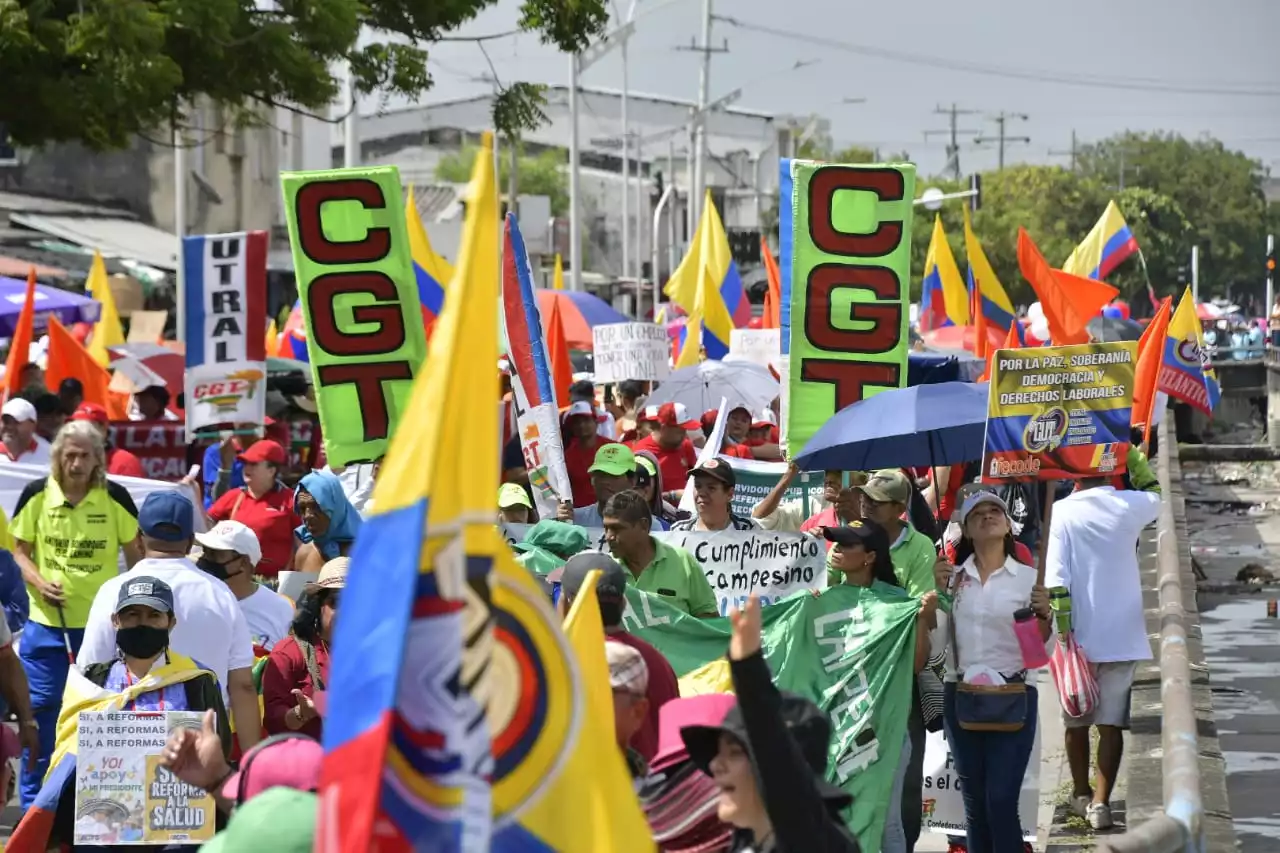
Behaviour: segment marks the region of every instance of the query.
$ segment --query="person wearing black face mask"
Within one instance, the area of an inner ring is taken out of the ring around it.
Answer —
[[[255,659],[262,660],[278,642],[288,636],[295,609],[289,600],[255,580],[256,569],[263,557],[259,540],[253,529],[238,521],[226,520],[218,523],[208,532],[195,534],[195,540],[203,551],[195,564],[203,571],[224,582],[236,598],[249,630],[254,646]]]
[[[111,618],[117,645],[115,660],[87,665],[82,672],[86,680],[120,697],[119,706],[123,711],[156,712],[173,711],[212,712],[225,760],[231,754],[232,738],[227,711],[215,675],[195,661],[169,648],[170,633],[176,624],[173,588],[154,576],[130,575],[120,588]],[[47,784],[61,786],[55,819],[46,844],[41,844],[39,849],[55,849],[73,839],[75,781],[52,773]],[[59,736],[75,737],[76,728],[70,720],[59,719]],[[155,849],[128,845],[113,847],[118,851]],[[194,851],[199,845],[181,845],[165,850]],[[35,832],[36,827],[20,827],[14,833]],[[51,792],[41,791],[42,801]],[[77,713],[73,706],[66,713]]]

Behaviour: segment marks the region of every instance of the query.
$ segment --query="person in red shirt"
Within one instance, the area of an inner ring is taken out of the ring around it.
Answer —
[[[599,552],[585,552],[569,559],[565,566],[550,573],[546,580],[560,584],[561,593],[558,605],[562,617],[569,612],[569,607],[589,573],[594,570],[602,571],[596,590],[607,642],[619,643],[635,649],[643,659],[648,669],[648,681],[645,693],[648,707],[645,711],[645,718],[630,740],[630,746],[647,762],[657,753],[660,708],[668,702],[679,697],[679,687],[673,668],[660,651],[647,642],[623,630],[622,617],[626,607],[625,592],[629,574],[614,558]]]
[[[688,478],[688,473],[697,462],[697,453],[687,434],[688,430],[699,429],[701,425],[699,421],[690,417],[684,405],[679,403],[665,403],[653,415],[659,429],[636,442],[633,448],[637,452],[648,451],[657,459],[665,485],[677,492],[682,491]]]
[[[601,445],[614,443],[598,434],[599,422],[597,412],[591,403],[579,401],[566,408],[560,417],[564,439],[564,456],[575,508],[594,505],[597,501],[589,470],[594,463],[596,452]]]
[[[257,566],[257,574],[266,577],[274,577],[291,566],[295,544],[294,529],[302,523],[294,508],[294,492],[279,482],[279,472],[287,460],[287,453],[278,442],[262,438],[237,457],[243,466],[244,486],[225,492],[214,501],[207,513],[212,522],[235,520],[250,528],[257,535],[263,555]]]
[[[146,473],[137,456],[121,448],[112,447],[109,441],[109,416],[107,410],[101,405],[86,402],[80,404],[70,417],[71,421],[90,421],[101,431],[106,449],[107,474],[112,475],[145,478]]]
[[[736,458],[751,459],[755,458],[750,447],[735,441],[731,436],[728,423],[726,423],[726,428],[722,437],[722,442],[719,455]],[[716,421],[718,417],[718,410],[713,409],[704,412],[701,418],[701,428],[705,437],[709,440],[714,430]],[[743,413],[744,409],[738,408],[727,417],[732,420],[735,413]]]
[[[263,727],[272,735],[288,732],[300,732],[317,740],[321,740],[330,668],[330,645],[334,621],[349,570],[349,558],[339,557],[324,563],[316,582],[307,584],[299,601],[291,635],[278,642],[269,655],[262,676]]]
[[[634,434],[624,442],[635,451],[638,443],[657,431],[658,427],[658,413],[661,406],[647,406],[636,413]]]

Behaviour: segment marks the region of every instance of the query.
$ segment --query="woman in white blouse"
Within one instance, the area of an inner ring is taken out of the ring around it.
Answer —
[[[946,632],[949,665],[944,697],[944,725],[961,785],[965,809],[968,853],[1021,853],[1024,849],[1018,806],[1019,794],[1034,742],[1037,719],[1037,694],[1034,686],[1026,685],[1025,715],[1017,731],[975,731],[960,725],[967,712],[957,713],[956,682],[976,679],[976,666],[998,674],[1007,684],[1025,683],[1025,666],[1014,626],[1014,613],[1029,606],[1035,611],[1042,640],[1048,638],[1050,609],[1047,591],[1037,583],[1036,568],[1016,561],[1008,508],[1001,498],[989,491],[970,495],[956,515],[963,535],[957,547],[952,612],[954,630]]]

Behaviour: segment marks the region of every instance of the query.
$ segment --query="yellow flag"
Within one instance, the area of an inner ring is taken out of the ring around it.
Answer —
[[[553,289],[559,291],[564,289],[564,279],[562,257],[559,253],[555,253],[555,257],[553,279]]]
[[[95,250],[86,285],[86,289],[92,298],[99,302],[101,306],[99,319],[94,327],[89,347],[89,352],[96,362],[105,367],[110,363],[109,347],[123,344],[125,340],[119,316],[101,254]]]

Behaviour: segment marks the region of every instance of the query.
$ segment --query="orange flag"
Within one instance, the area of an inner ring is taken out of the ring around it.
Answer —
[[[970,314],[974,317],[975,335],[975,355],[980,358],[989,359],[992,352],[989,339],[985,314],[981,309],[981,294],[975,286],[972,292]]]
[[[1097,280],[1085,278],[1051,268],[1025,229],[1019,228],[1017,251],[1019,263],[1022,273],[1038,296],[1050,331],[1051,342],[1054,346],[1087,343],[1089,339],[1085,326],[1097,313],[1120,294],[1117,289]]]
[[[1018,322],[1016,316],[1011,323],[1004,342],[999,348],[1000,350],[1021,349],[1021,342],[1018,335]],[[989,381],[991,377],[994,358],[995,354],[998,350],[993,349],[987,354],[985,371],[978,381],[980,382]]]
[[[1131,419],[1132,424],[1144,424],[1144,444],[1149,441],[1168,327],[1172,311],[1172,297],[1166,297],[1152,320],[1144,331],[1138,343],[1138,357],[1135,370],[1134,397]]]
[[[46,380],[49,387],[56,389],[65,378],[75,378],[80,380],[84,389],[84,401],[97,404],[107,408],[109,401],[108,395],[109,375],[107,369],[98,364],[86,348],[54,317],[50,317],[48,331],[49,341],[47,357]]]
[[[15,331],[10,343],[4,378],[5,400],[18,395],[23,389],[19,387],[21,370],[29,361],[29,350],[34,337],[34,308],[36,281],[36,269],[32,265],[29,269],[24,302],[15,325]]]
[[[557,406],[567,406],[569,399],[569,388],[572,383],[573,370],[558,300],[554,303],[547,329],[547,346],[551,367],[551,377]]]
[[[780,329],[781,284],[779,268],[770,250],[766,239],[762,235],[761,240],[761,250],[767,275],[768,287],[765,296],[761,329]]]

